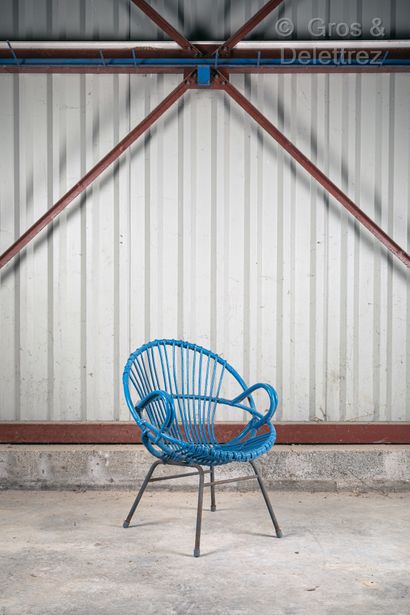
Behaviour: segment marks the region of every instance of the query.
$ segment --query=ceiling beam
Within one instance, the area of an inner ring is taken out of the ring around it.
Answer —
[[[217,51],[220,55],[226,55],[253,30],[257,27],[262,20],[263,20],[281,4],[282,4],[283,0],[269,0],[266,4],[262,6],[260,10],[256,13],[220,46]]]
[[[188,51],[190,51],[193,56],[200,56],[201,54],[198,48],[181,34],[162,16],[149,4],[144,0],[131,0],[140,10],[150,18],[152,22],[156,24],[156,25],[182,48]]]

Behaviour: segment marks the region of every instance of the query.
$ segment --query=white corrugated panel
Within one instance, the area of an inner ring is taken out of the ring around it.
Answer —
[[[0,40],[152,40],[166,38],[130,0],[0,0],[1,17],[0,22]],[[408,0],[347,0],[343,2],[332,0],[283,0],[279,7],[260,24],[247,38],[266,40],[286,38],[307,39],[320,37],[324,26],[326,38],[338,38],[335,27],[327,24],[345,23],[348,29],[354,23],[360,23],[363,38],[381,37],[386,38],[410,38],[410,14]],[[149,0],[150,4],[191,40],[225,40],[264,4],[266,0]],[[291,20],[294,28],[290,37],[283,37],[277,25],[280,19]],[[345,36],[345,26],[341,27],[340,36]],[[320,20],[309,25],[312,19]]]
[[[187,338],[224,354],[249,382],[266,381],[276,385],[281,399],[279,417],[284,420],[410,420],[410,387],[409,278],[404,266],[386,252],[300,169],[251,119],[219,92],[193,91],[75,202],[17,258],[2,270],[0,291],[1,389],[1,420],[115,420],[128,418],[121,390],[121,371],[131,349],[154,337]],[[0,75],[0,240],[2,252],[179,82],[179,76],[79,75]],[[235,85],[243,92],[403,247],[409,249],[410,199],[410,81],[406,75],[273,75],[232,78]],[[232,411],[223,419],[241,419]]]

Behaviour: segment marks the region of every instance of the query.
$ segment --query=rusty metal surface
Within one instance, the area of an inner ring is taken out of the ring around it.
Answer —
[[[135,424],[126,422],[0,422],[0,443],[71,444],[75,443],[84,444],[88,443],[105,444],[136,444],[141,442],[140,433]],[[350,444],[410,444],[410,422],[395,423],[389,422],[361,423],[320,422],[314,423],[283,422],[275,424],[278,444]],[[228,441],[237,435],[244,429],[245,423],[221,423],[215,425],[215,433],[219,443]]]

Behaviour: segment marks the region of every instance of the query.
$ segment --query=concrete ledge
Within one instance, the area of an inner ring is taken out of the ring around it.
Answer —
[[[278,445],[258,461],[269,488],[290,490],[321,491],[353,490],[357,491],[386,490],[402,491],[410,489],[410,445]],[[45,489],[98,489],[102,488],[137,489],[153,459],[141,445],[0,445],[0,488]],[[243,475],[251,470],[248,464],[232,464],[217,468],[216,474],[219,479]],[[196,489],[196,477],[156,483],[149,488]],[[256,488],[256,480],[219,487],[242,490]],[[157,475],[170,473],[170,469],[160,467]]]

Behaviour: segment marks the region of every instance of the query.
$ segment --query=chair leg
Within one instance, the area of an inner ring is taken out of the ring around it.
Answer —
[[[210,489],[211,493],[211,512],[216,511],[215,489],[215,485],[211,485]],[[212,484],[214,482],[215,475],[214,472],[214,468],[212,465],[210,468],[210,480]]]
[[[195,540],[194,557],[199,557],[200,555],[201,524],[202,520],[203,499],[204,481],[204,472],[201,466],[197,465],[193,467],[197,468],[199,476],[198,502],[197,508],[197,512],[196,531]]]
[[[130,510],[126,519],[123,524],[123,528],[128,528],[131,520],[138,505],[154,471],[157,466],[163,462],[161,461],[155,461],[151,466],[143,482],[135,500]]]
[[[259,472],[256,465],[253,461],[250,461],[250,465],[251,465],[257,477],[258,483],[265,501],[267,507],[275,529],[277,538],[281,538],[283,536],[282,532],[280,528],[272,507],[269,497]]]

